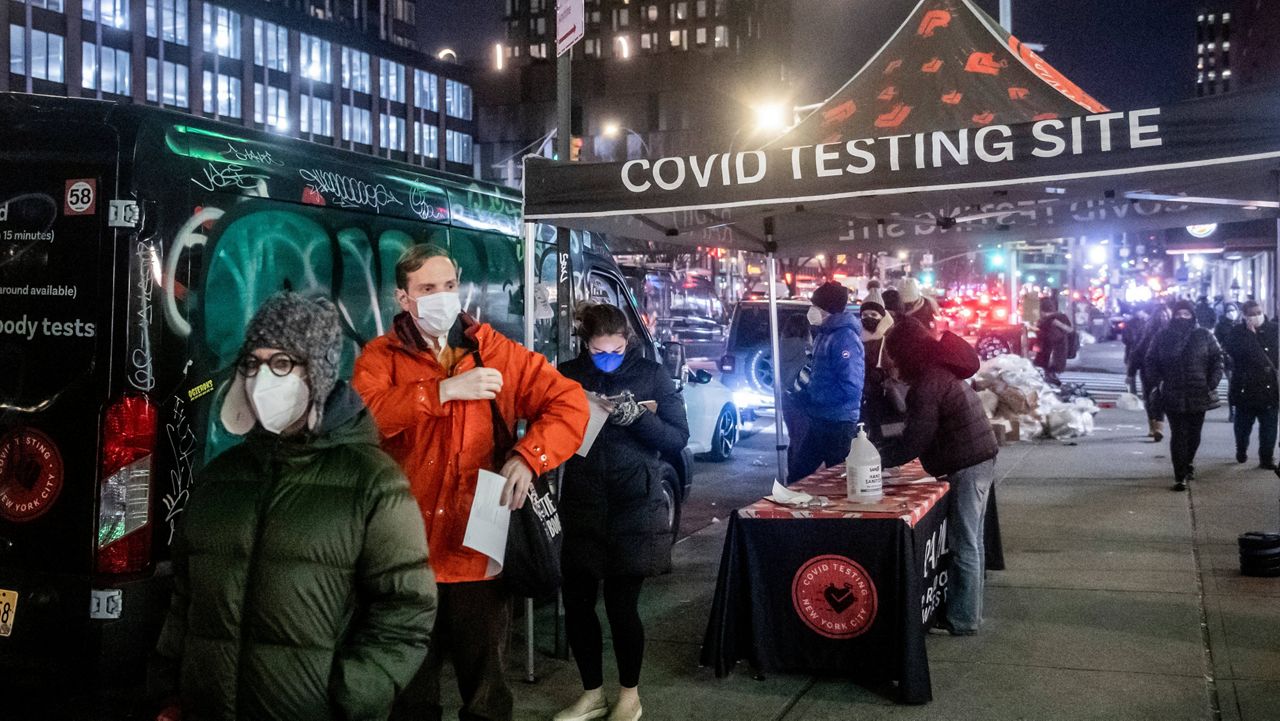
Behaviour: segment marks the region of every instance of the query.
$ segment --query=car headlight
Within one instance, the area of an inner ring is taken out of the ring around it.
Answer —
[[[740,390],[733,393],[733,400],[736,406],[741,409],[746,408],[771,407],[775,404],[773,396],[748,390]]]

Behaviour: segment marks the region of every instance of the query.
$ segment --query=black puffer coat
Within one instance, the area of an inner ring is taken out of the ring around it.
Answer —
[[[1280,399],[1277,392],[1277,351],[1280,328],[1273,319],[1261,324],[1255,333],[1242,323],[1233,326],[1226,332],[1225,349],[1234,364],[1234,373],[1230,381],[1230,401],[1232,405],[1249,408],[1276,408]]]
[[[603,373],[586,353],[558,367],[563,375],[580,383],[587,392],[613,397],[629,389],[638,401],[657,401],[657,413],[645,411],[630,427],[606,423],[586,458],[576,455],[567,461],[559,511],[564,530],[562,561],[566,574],[584,574],[598,579],[610,576],[654,576],[670,570],[672,537],[668,531],[659,462],[660,453],[678,454],[687,445],[689,434],[683,398],[663,366],[645,358],[639,348],[629,348],[621,366],[613,373]]]
[[[1183,323],[1171,321],[1169,326],[1158,333],[1152,341],[1144,362],[1144,371],[1148,373],[1154,388],[1160,391],[1159,407],[1165,413],[1196,413],[1208,411],[1220,405],[1217,389],[1223,375],[1222,352],[1212,332],[1207,329],[1195,327],[1192,320],[1190,329]]]
[[[887,445],[881,457],[884,467],[897,466],[919,457],[926,472],[936,476],[943,476],[997,457],[998,445],[980,399],[967,381],[980,368],[980,360],[971,346],[953,334],[945,333],[939,342],[927,336],[903,338],[895,331],[887,338],[891,348],[905,340],[910,345],[905,355],[919,360],[914,367],[899,365],[908,383],[906,427],[901,438]],[[894,350],[895,362],[903,357],[903,352]]]

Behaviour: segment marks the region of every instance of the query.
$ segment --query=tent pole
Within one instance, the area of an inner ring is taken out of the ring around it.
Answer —
[[[768,277],[768,290],[771,354],[773,370],[773,385],[778,482],[787,483],[787,464],[788,445],[782,409],[782,377],[777,296],[777,259],[776,255],[777,245],[774,239],[774,218],[770,216],[764,219],[765,249],[767,255]]]

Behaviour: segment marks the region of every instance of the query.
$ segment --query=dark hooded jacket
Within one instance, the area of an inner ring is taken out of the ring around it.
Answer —
[[[667,506],[676,499],[665,499],[659,454],[679,454],[688,443],[689,431],[682,395],[663,366],[644,357],[641,349],[633,345],[627,352],[620,368],[608,374],[598,369],[587,352],[559,366],[561,374],[581,384],[586,391],[609,397],[630,391],[637,401],[657,401],[657,412],[645,412],[628,427],[606,422],[586,457],[574,455],[566,464],[559,511],[564,531],[562,562],[566,574],[584,574],[597,579],[612,576],[654,576],[670,570],[672,539],[668,531]]]
[[[1249,408],[1276,408],[1279,400],[1277,392],[1277,348],[1280,329],[1274,319],[1268,319],[1254,332],[1243,323],[1235,324],[1226,334],[1225,348],[1234,365],[1234,373],[1230,380],[1229,396],[1231,405]]]
[[[882,454],[882,464],[886,467],[897,466],[919,457],[926,472],[936,476],[943,476],[997,457],[998,445],[979,397],[967,381],[980,368],[980,358],[967,342],[951,333],[945,333],[936,341],[919,323],[908,320],[895,325],[886,339],[889,354],[908,385],[906,426],[902,436],[887,444]]]
[[[178,698],[188,721],[386,719],[397,694],[408,684],[425,658],[436,607],[436,588],[428,563],[424,524],[404,476],[394,461],[380,450],[377,429],[355,392],[341,382],[329,396],[319,431],[285,438],[255,428],[242,443],[219,455],[200,473],[180,521],[173,547],[174,593],[150,672],[151,693],[159,700]]]
[[[1160,391],[1158,407],[1165,413],[1200,413],[1216,408],[1220,404],[1217,389],[1224,372],[1221,350],[1212,332],[1196,326],[1195,320],[1175,320],[1153,337],[1144,362],[1144,371],[1148,374],[1153,387]],[[1184,301],[1175,306],[1175,312],[1192,305]]]

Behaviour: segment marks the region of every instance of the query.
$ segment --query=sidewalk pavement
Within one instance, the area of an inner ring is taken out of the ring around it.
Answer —
[[[925,706],[900,706],[881,694],[846,680],[778,674],[754,681],[744,664],[724,680],[698,665],[700,643],[709,613],[726,523],[715,524],[676,545],[674,574],[648,581],[641,601],[649,641],[641,689],[645,719],[771,719],[801,721],[858,719],[1033,720],[1122,719],[1261,721],[1280,719],[1280,579],[1251,579],[1238,575],[1236,536],[1243,531],[1277,529],[1279,482],[1274,474],[1234,463],[1232,434],[1223,409],[1210,414],[1197,464],[1198,479],[1187,493],[1172,493],[1168,443],[1155,444],[1146,439],[1144,415],[1106,409],[1098,415],[1096,435],[1073,442],[1024,442],[1003,448],[998,462],[1000,510],[1008,570],[990,574],[986,598],[986,626],[976,638],[928,637],[934,701]],[[511,663],[518,719],[544,720],[581,692],[573,662],[553,659],[549,609],[539,610],[537,685],[522,684],[523,638],[513,640]],[[616,693],[612,658],[605,659],[610,697]]]

